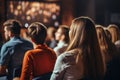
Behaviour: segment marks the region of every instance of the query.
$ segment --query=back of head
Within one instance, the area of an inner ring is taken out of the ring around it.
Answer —
[[[99,25],[96,25],[96,28],[98,39],[100,46],[101,51],[104,58],[104,60],[105,64],[109,62],[114,54],[112,50],[113,50],[113,44],[109,39],[107,35],[106,37],[105,31],[103,27],[104,26]]]
[[[46,26],[39,22],[35,22],[31,24],[28,28],[28,33],[29,35],[36,44],[44,44],[47,34],[47,30]]]
[[[120,40],[120,31],[117,25],[113,24],[110,24],[108,27],[108,29],[111,34],[112,38],[112,42],[114,43],[118,40]]]
[[[7,30],[11,32],[12,34],[16,35],[20,35],[20,31],[22,26],[20,22],[19,21],[14,19],[9,19],[11,20],[7,20],[6,23],[5,21],[3,25],[5,26]]]
[[[102,55],[101,55],[98,41],[96,32],[95,25],[92,19],[91,19],[87,17],[79,17],[75,19],[74,19],[71,25],[69,34],[70,38],[70,43],[67,49],[68,51],[72,49],[79,48],[80,48],[81,52],[82,50],[83,59],[85,74],[87,77],[91,77],[95,79],[99,77],[103,76],[104,71],[103,71],[104,69],[102,57]]]
[[[110,31],[106,28],[104,28],[105,33],[109,40],[112,41],[112,37]]]
[[[90,18],[86,17],[77,17],[79,18],[75,18],[72,23],[70,27],[69,38],[70,36],[70,44],[68,48],[68,50],[74,49],[75,48],[82,47],[87,45],[91,45],[91,42],[93,46],[93,42],[96,42],[97,36],[94,23]],[[93,41],[94,40],[96,41]]]
[[[107,47],[107,43],[106,40],[108,40],[104,30],[102,25],[96,25],[96,27],[97,35],[100,46],[102,49]]]

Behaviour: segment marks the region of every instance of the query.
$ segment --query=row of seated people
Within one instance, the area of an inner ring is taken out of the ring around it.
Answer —
[[[1,76],[6,74],[6,69],[8,70],[7,73],[7,80],[60,80],[119,80],[120,78],[120,68],[119,70],[120,64],[120,54],[119,49],[120,44],[119,43],[120,39],[119,35],[120,33],[119,28],[115,27],[116,33],[118,34],[113,35],[113,30],[109,30],[114,27],[110,27],[115,26],[117,25],[113,25],[107,28],[102,27],[104,26],[99,25],[95,25],[94,21],[91,18],[83,16],[81,17],[75,18],[72,22],[70,28],[68,26],[64,25],[63,25],[59,27],[54,35],[55,39],[59,41],[57,42],[59,43],[54,43],[58,45],[50,48],[44,43],[46,43],[46,39],[48,39],[47,33],[47,29],[45,25],[39,22],[34,22],[29,26],[27,31],[29,35],[29,41],[26,40],[20,37],[20,27],[21,27],[20,23],[16,20],[7,20],[4,24],[5,36],[7,40],[9,37],[9,41],[4,44],[1,49],[0,58],[0,74]],[[117,40],[113,39],[114,36],[117,36]]]

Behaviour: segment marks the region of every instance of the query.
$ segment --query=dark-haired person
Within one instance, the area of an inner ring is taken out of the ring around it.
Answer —
[[[28,41],[20,37],[20,31],[22,26],[20,22],[17,20],[12,19],[5,21],[3,25],[4,26],[5,38],[10,40],[4,44],[1,49],[0,56],[0,75],[2,75],[6,73],[6,68],[8,71],[8,80],[13,80],[13,77],[19,77],[20,75],[20,68],[18,73],[17,71],[16,73],[16,69],[20,67],[21,67],[24,55],[24,53],[28,50],[33,49],[33,47],[32,43],[31,43]]]
[[[44,77],[44,79],[43,78],[43,74],[44,75],[50,74],[53,70],[56,59],[56,55],[54,51],[45,44],[45,40],[47,35],[47,29],[43,24],[38,22],[35,22],[31,24],[28,28],[28,33],[33,43],[34,47],[34,49],[32,50],[27,51],[25,54],[23,62],[22,71],[21,77],[20,80],[32,80],[33,78],[35,79],[37,77],[42,79],[38,79],[36,80],[49,80],[50,76],[50,75],[46,77]]]

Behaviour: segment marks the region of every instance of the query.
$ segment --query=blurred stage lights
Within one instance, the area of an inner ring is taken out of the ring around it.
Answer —
[[[28,27],[31,22],[35,21],[39,21],[44,23],[45,24],[49,24],[51,27],[51,25],[54,26],[59,26],[60,22],[59,24],[60,20],[59,22],[60,16],[60,4],[54,3],[50,3],[38,2],[32,1],[34,2],[22,1],[8,1],[7,17],[8,19],[10,18],[14,18],[19,20],[22,21],[24,26],[27,27]]]

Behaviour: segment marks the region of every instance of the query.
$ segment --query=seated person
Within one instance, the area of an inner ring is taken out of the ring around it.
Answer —
[[[55,37],[58,42],[57,46],[54,48],[54,52],[55,51],[57,56],[58,56],[65,51],[68,45],[69,41],[69,27],[65,25],[60,25],[58,29],[57,30],[56,35],[55,33]]]
[[[34,47],[34,49],[32,50],[27,51],[24,57],[23,63],[21,76],[20,80],[32,80],[32,79],[37,77],[40,76],[40,77],[45,74],[51,73],[53,70],[56,59],[56,55],[54,51],[45,44],[45,40],[47,35],[47,31],[46,31],[47,29],[43,24],[38,22],[35,22],[31,24],[28,28],[28,33],[33,43]],[[44,80],[43,78],[42,80]]]
[[[9,41],[4,44],[3,45],[1,49],[0,56],[0,75],[4,75],[6,72],[6,68],[8,71],[8,77],[7,75],[8,80],[13,80],[14,77],[19,74],[16,74],[15,73],[17,72],[14,72],[16,68],[21,66],[22,64],[23,59],[24,55],[27,50],[33,49],[33,47],[32,43],[20,37],[21,24],[18,20],[10,19],[11,20],[7,20],[3,25],[4,25],[5,39]],[[20,73],[19,76],[16,77],[19,77],[20,75]],[[21,72],[20,69],[19,71]]]

